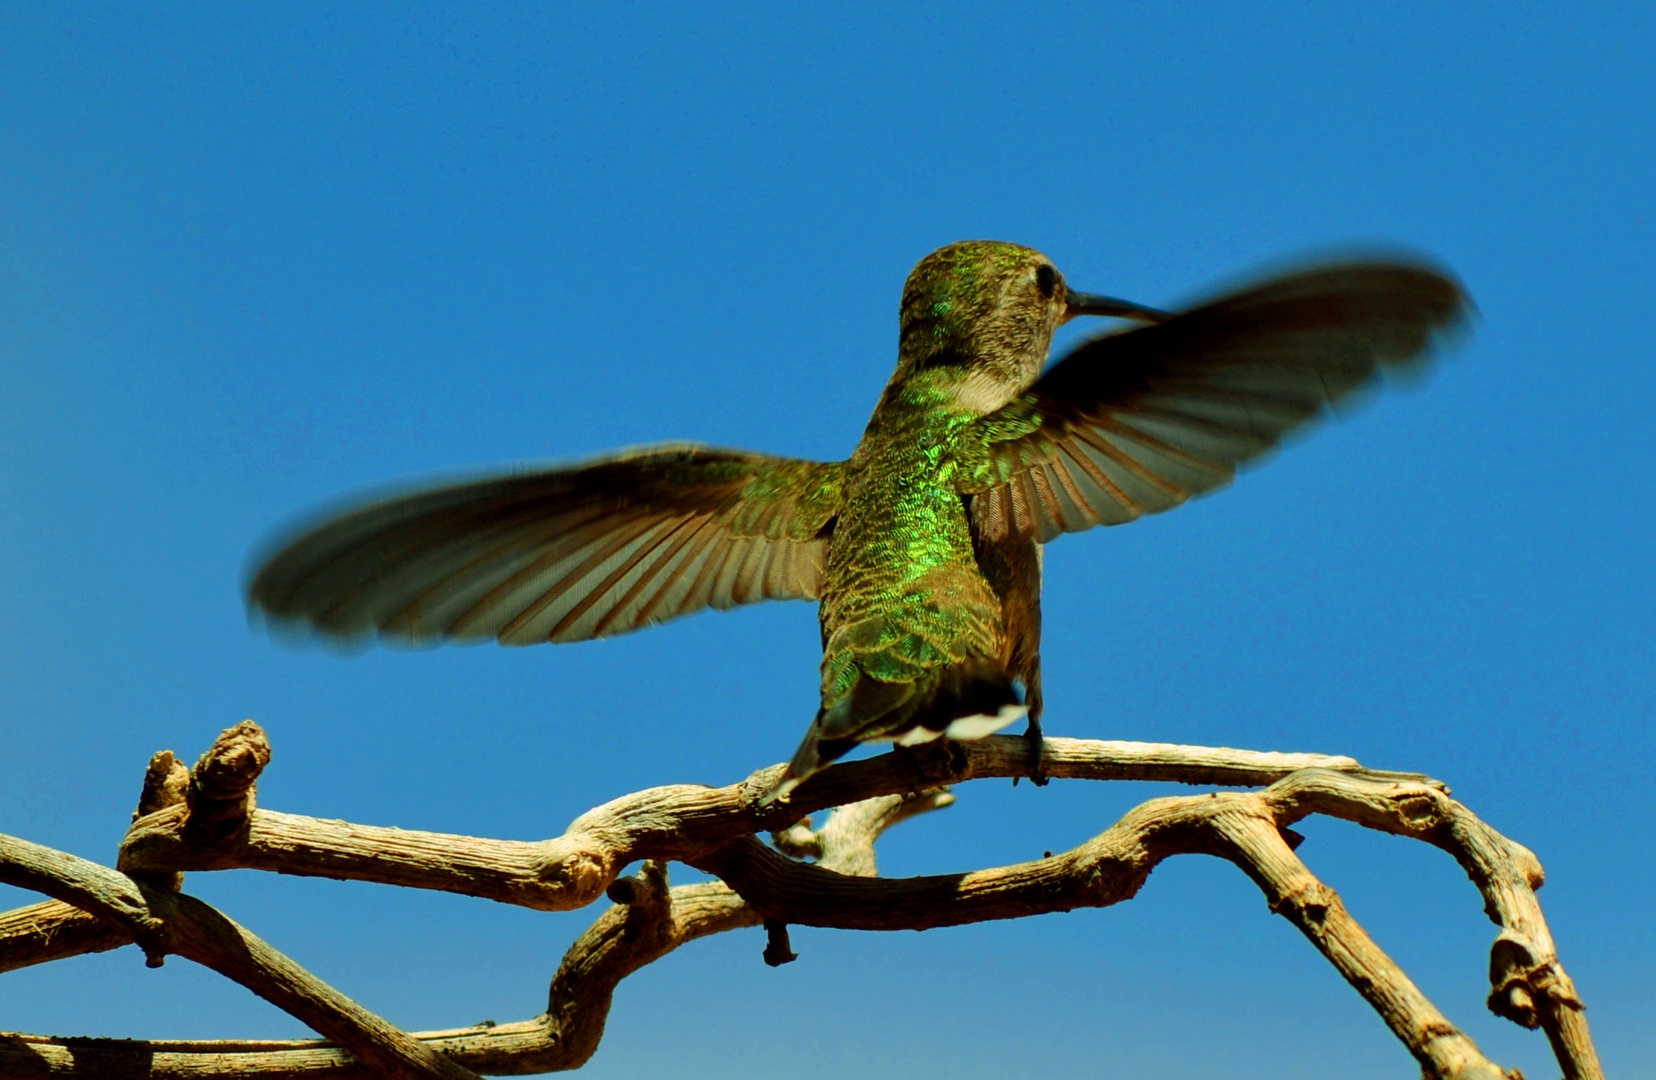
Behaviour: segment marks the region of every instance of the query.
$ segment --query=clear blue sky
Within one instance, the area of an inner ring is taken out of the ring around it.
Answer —
[[[110,861],[153,750],[195,757],[224,725],[254,716],[276,746],[260,797],[268,808],[407,827],[539,839],[611,796],[663,782],[728,783],[789,754],[815,706],[817,631],[809,604],[766,605],[580,646],[339,654],[281,646],[249,628],[238,591],[248,550],[292,515],[367,485],[674,437],[832,459],[850,451],[893,362],[898,289],[912,263],[945,241],[988,236],[1042,247],[1077,286],[1166,306],[1273,259],[1375,241],[1428,251],[1460,272],[1482,311],[1474,340],[1419,387],[1387,392],[1209,498],[1152,521],[1060,539],[1046,556],[1048,730],[1056,734],[1349,753],[1374,766],[1430,771],[1547,865],[1543,900],[1614,1077],[1656,1071],[1652,707],[1656,697],[1651,289],[1656,273],[1656,18],[1647,4],[940,5],[891,16],[842,9],[430,8],[12,3],[0,17],[0,830]],[[1363,1003],[1232,866],[1193,856],[1163,866],[1132,904],[1011,924],[882,936],[799,929],[797,964],[766,970],[757,930],[692,945],[623,984],[591,1076],[1396,1077],[1415,1068]],[[190,877],[189,887],[394,1022],[416,1029],[535,1015],[562,949],[596,912],[544,915],[456,897],[240,872]],[[1490,926],[1462,873],[1440,851],[1316,821],[1301,852],[1448,1014],[1504,1065],[1556,1076],[1543,1040],[1484,1011]],[[183,959],[151,972],[131,949],[0,977],[0,1028],[136,1036],[295,1036],[300,1024]],[[1029,858],[1095,834],[1155,787],[980,783],[883,844],[886,874],[957,870]]]

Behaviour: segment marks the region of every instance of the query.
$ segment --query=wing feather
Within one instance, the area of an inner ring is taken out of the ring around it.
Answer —
[[[654,562],[662,547],[685,523],[670,520],[653,524],[649,530],[579,582],[572,583],[564,593],[573,600],[546,636],[557,642],[586,640],[597,636],[598,628],[635,582]],[[603,580],[596,580],[600,572],[604,572]]]
[[[631,621],[639,625],[660,621],[664,611],[690,610],[685,599],[718,539],[718,530],[711,522],[703,521],[686,541],[684,547],[670,559],[660,572],[641,582],[643,595]]]
[[[580,640],[625,632],[711,606],[723,608],[767,598],[814,598],[820,593],[825,552],[838,502],[842,466],[681,445],[644,448],[575,467],[515,474],[393,496],[340,514],[291,536],[260,560],[249,586],[249,603],[278,622],[306,624],[333,637],[370,633],[409,642],[494,637],[506,644]]]
[[[539,574],[521,578],[509,589],[496,594],[488,608],[478,612],[476,625],[485,633],[491,633],[503,644],[527,645],[546,640],[559,640],[559,633],[571,611],[595,594],[608,574],[623,566],[632,555],[647,548],[660,527],[659,523],[632,521],[626,527],[597,535],[569,556],[558,560]]]
[[[1372,261],[1308,270],[1254,286],[1147,327],[1104,336],[1082,344],[1044,374],[1027,393],[976,423],[962,453],[962,492],[973,497],[974,524],[984,541],[1023,537],[1046,542],[1062,532],[1118,524],[1173,507],[1228,483],[1238,467],[1260,457],[1286,437],[1373,383],[1382,371],[1419,369],[1437,341],[1466,321],[1471,305],[1458,284],[1439,271],[1418,265]]]
[[[627,589],[609,605],[594,629],[592,637],[600,637],[613,632],[611,628],[619,623],[636,624],[649,597],[645,595],[654,587],[658,590],[672,577],[695,537],[707,524],[686,518],[674,528],[671,536],[653,546],[647,554],[648,561],[638,567],[637,572],[629,575]]]

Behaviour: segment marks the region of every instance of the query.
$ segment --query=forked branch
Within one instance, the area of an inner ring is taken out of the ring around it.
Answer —
[[[764,922],[770,932],[769,963],[788,960],[787,923],[875,930],[920,929],[1117,903],[1133,896],[1159,861],[1175,854],[1208,853],[1239,865],[1376,1010],[1431,1077],[1494,1080],[1508,1076],[1438,1011],[1293,852],[1288,826],[1313,813],[1325,814],[1442,847],[1462,864],[1501,930],[1492,951],[1490,1008],[1524,1026],[1545,1028],[1567,1080],[1602,1078],[1578,996],[1561,966],[1535,896],[1542,872],[1532,853],[1495,832],[1425,776],[1367,771],[1349,758],[1066,739],[1048,739],[1044,765],[1054,778],[1163,780],[1266,788],[1151,800],[1072,851],[1028,863],[962,874],[902,879],[875,878],[874,840],[901,819],[952,803],[946,785],[983,777],[1028,774],[1025,741],[1001,736],[836,765],[801,787],[785,805],[758,807],[779,766],[723,789],[683,785],[639,791],[583,814],[557,839],[525,843],[355,825],[256,809],[252,784],[270,756],[263,732],[249,721],[229,730],[190,772],[164,754],[152,761],[138,817],[123,844],[117,871],[23,842],[0,837],[0,878],[56,898],[0,917],[0,970],[137,941],[155,962],[171,951],[215,968],[308,1023],[331,1041],[166,1043],[0,1036],[0,1075],[95,1077],[456,1077],[576,1069],[597,1049],[614,988],[625,976],[697,937]],[[184,872],[236,866],[458,892],[549,911],[583,906],[607,892],[615,903],[571,947],[553,980],[547,1013],[518,1023],[408,1034],[361,1008],[216,911],[179,892]],[[679,860],[718,876],[718,882],[668,888],[665,861]],[[802,814],[839,806],[819,831]],[[625,866],[643,859],[642,871],[620,878]]]

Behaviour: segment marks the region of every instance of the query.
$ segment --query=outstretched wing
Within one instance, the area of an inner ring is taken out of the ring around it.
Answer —
[[[333,635],[350,636],[377,630],[382,636],[413,641],[496,638],[504,644],[575,641],[618,634],[709,607],[721,609],[769,598],[815,598],[820,590],[826,546],[839,499],[840,465],[681,445],[644,447],[577,467],[508,475],[392,497],[301,530],[260,560],[248,590],[250,603],[278,621],[300,621]]]
[[[973,495],[973,523],[986,540],[1029,536],[1045,543],[1062,532],[1122,523],[1167,509],[1229,482],[1237,466],[1268,451],[1286,435],[1374,380],[1379,370],[1420,366],[1437,337],[1465,319],[1470,303],[1458,283],[1426,267],[1376,262],[1333,266],[1280,277],[1174,316],[1162,323],[1096,338],[1078,347],[1045,373],[1026,394],[978,421],[961,451],[961,492]]]

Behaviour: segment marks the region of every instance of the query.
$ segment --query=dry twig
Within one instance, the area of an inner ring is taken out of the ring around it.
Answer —
[[[1161,859],[1186,852],[1219,856],[1237,864],[1373,1006],[1431,1077],[1499,1080],[1508,1077],[1432,1005],[1294,854],[1284,834],[1292,823],[1317,812],[1440,846],[1461,862],[1500,929],[1492,953],[1490,1007],[1502,1017],[1546,1030],[1567,1080],[1601,1079],[1579,998],[1558,959],[1534,893],[1542,874],[1534,855],[1486,826],[1428,777],[1366,770],[1348,758],[1050,738],[1043,764],[1052,778],[1164,780],[1265,789],[1150,800],[1072,851],[1028,863],[961,874],[902,879],[875,878],[874,841],[892,824],[954,801],[945,785],[983,777],[1027,774],[1027,744],[1005,736],[836,765],[801,787],[786,804],[758,807],[780,765],[723,789],[682,785],[644,790],[588,811],[556,839],[525,843],[348,824],[256,809],[253,784],[270,757],[263,731],[246,721],[228,730],[191,773],[165,752],[152,760],[137,818],[123,843],[117,871],[19,840],[0,836],[0,879],[45,893],[55,900],[0,915],[0,970],[138,941],[154,963],[173,952],[217,969],[304,1021],[332,1042],[143,1042],[0,1035],[0,1076],[301,1078],[422,1077],[534,1073],[579,1067],[597,1048],[614,988],[627,975],[697,937],[764,923],[769,931],[768,962],[787,961],[787,923],[877,930],[918,929],[1113,904],[1132,897]],[[554,978],[546,1013],[519,1023],[407,1034],[355,1004],[205,904],[179,893],[183,872],[236,867],[439,889],[545,910],[581,907],[606,893],[616,902],[572,946]],[[679,860],[718,876],[719,882],[668,888],[665,862]],[[838,806],[820,831],[800,815]],[[643,870],[622,879],[620,870],[641,859]],[[774,848],[755,837],[771,829]]]

